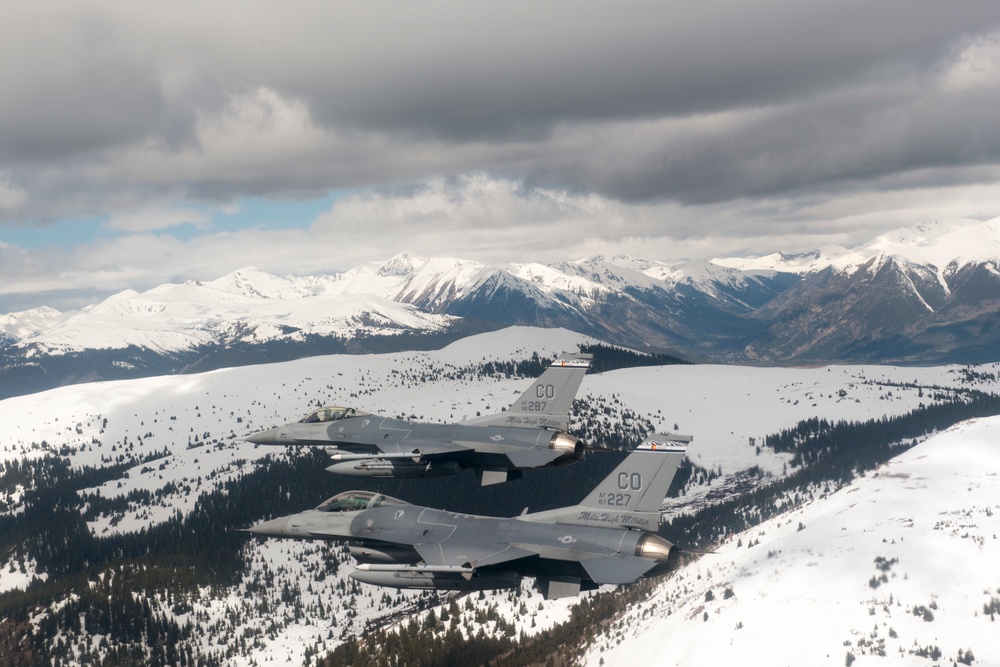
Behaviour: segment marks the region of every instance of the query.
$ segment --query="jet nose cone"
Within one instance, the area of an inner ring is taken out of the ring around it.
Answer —
[[[289,521],[288,516],[263,522],[251,527],[246,531],[257,535],[282,537],[289,535]]]
[[[277,444],[277,429],[270,429],[256,433],[255,433],[245,438],[246,441],[257,444]]]

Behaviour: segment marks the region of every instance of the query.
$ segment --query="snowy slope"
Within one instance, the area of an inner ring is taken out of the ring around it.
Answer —
[[[414,304],[431,311],[466,292],[483,279],[484,274],[490,274],[489,266],[479,262],[446,258],[427,258],[408,253],[402,253],[386,261],[372,262],[352,269],[336,276],[323,287],[324,294],[372,294],[394,301]]]
[[[131,491],[141,489],[155,491],[170,487],[172,483],[216,473],[212,481],[205,479],[194,490],[199,492],[212,488],[239,472],[239,461],[253,461],[284,450],[244,443],[245,435],[295,420],[319,403],[344,403],[387,414],[420,415],[425,421],[457,421],[481,411],[497,412],[509,405],[524,388],[524,381],[487,379],[421,382],[415,378],[424,372],[449,369],[488,360],[521,360],[535,352],[553,358],[561,352],[575,350],[585,338],[564,330],[515,328],[461,340],[440,351],[371,355],[336,355],[193,374],[76,385],[0,401],[0,461],[61,453],[75,466],[103,466],[120,458],[137,460],[167,449],[170,454],[152,467],[137,463],[125,478],[112,480],[100,487],[104,497],[126,496]],[[154,507],[136,507],[134,516],[109,517],[93,526],[94,532],[135,530],[168,519],[175,510],[189,512],[198,495],[176,492]]]
[[[100,491],[112,497],[140,488],[159,489],[197,469],[236,472],[231,460],[254,460],[276,450],[241,442],[245,435],[297,419],[318,403],[345,403],[383,414],[417,415],[425,421],[454,421],[506,408],[524,388],[524,380],[481,379],[420,381],[417,376],[488,360],[523,359],[535,352],[552,357],[589,339],[565,330],[516,327],[463,339],[439,351],[365,355],[335,355],[194,374],[72,386],[0,401],[0,460],[68,450],[73,466],[94,465],[124,452],[137,458],[167,449],[171,455],[146,474],[138,464],[127,480],[111,480]],[[841,366],[793,369],[700,365],[628,369],[584,377],[579,396],[594,399],[614,398],[665,430],[676,430],[696,436],[688,455],[695,464],[733,474],[755,465],[772,474],[780,473],[788,456],[760,452],[750,442],[814,416],[853,420],[906,413],[933,400],[928,392],[890,385],[902,383],[945,387],[962,385],[959,367]],[[127,520],[117,524],[119,530],[133,530],[193,504],[195,496],[180,494],[137,524]]]
[[[195,282],[162,285],[142,293],[128,290],[112,296],[98,304],[60,318],[49,318],[53,326],[35,329],[30,335],[18,336],[20,345],[51,354],[94,349],[117,349],[134,346],[162,353],[170,353],[208,345],[241,342],[259,342],[281,338],[303,339],[307,335],[352,337],[362,332],[372,335],[385,335],[407,330],[434,331],[443,329],[452,318],[423,312],[408,304],[395,302],[369,293],[343,295],[325,293],[325,281],[317,279],[282,278],[251,269],[244,269],[207,283]],[[24,330],[25,318],[19,318],[20,331]]]
[[[1000,599],[1000,416],[961,424],[930,439],[829,496],[821,496],[788,513],[733,538],[717,551],[663,580],[646,602],[630,610],[590,646],[587,664],[638,664],[843,665],[851,654],[859,665],[884,665],[883,655],[901,664],[950,664],[971,650],[978,665],[1000,665],[1000,631],[984,607]],[[926,663],[917,652],[932,653],[936,646],[942,659]]]
[[[0,461],[58,453],[76,466],[97,466],[167,452],[149,464],[137,463],[99,487],[104,498],[127,497],[132,490],[150,490],[156,499],[152,504],[132,504],[123,512],[99,516],[89,527],[97,535],[136,531],[192,510],[198,496],[256,465],[261,458],[284,450],[243,443],[244,435],[298,418],[317,403],[344,402],[385,414],[414,416],[425,421],[453,421],[506,408],[524,388],[525,380],[467,377],[457,380],[433,379],[442,371],[452,372],[479,361],[523,359],[535,352],[551,357],[588,339],[566,330],[516,327],[463,339],[439,351],[368,355],[336,355],[198,374],[78,385],[0,401]],[[669,507],[689,504],[752,465],[779,476],[788,457],[763,450],[759,455],[749,442],[813,416],[853,419],[904,413],[934,400],[929,393],[888,384],[908,382],[943,388],[965,386],[959,367],[919,368],[853,366],[789,369],[718,366],[672,366],[623,370],[585,377],[580,393],[594,401],[623,406],[650,419],[658,429],[694,434],[690,458],[701,466],[721,470],[723,477],[708,488],[694,488]],[[366,623],[410,607],[421,593],[391,594],[387,603],[380,588],[352,585],[345,577],[352,567],[344,549],[305,543],[250,540],[246,547],[252,570],[240,586],[199,591],[187,601],[192,610],[177,618],[197,619],[195,640],[224,650],[232,647],[229,639],[257,632],[263,625],[258,609],[265,605],[272,630],[226,664],[273,661],[301,663],[307,649],[329,650],[344,637],[362,632]],[[527,585],[520,591],[489,594],[482,604],[495,605],[506,618],[517,618],[519,631],[537,632],[568,617],[570,601],[542,602]],[[33,563],[0,562],[0,591],[25,586],[35,573]],[[0,507],[16,514],[19,491],[0,493]],[[173,618],[177,614],[166,600],[152,602],[158,611]],[[345,565],[335,574],[317,578],[334,561]],[[754,554],[764,560],[766,532]],[[95,638],[84,635],[72,641],[93,642]],[[996,364],[979,370],[996,374]],[[531,614],[515,613],[524,603]],[[677,594],[667,579],[667,594]],[[708,567],[705,559],[692,567]]]

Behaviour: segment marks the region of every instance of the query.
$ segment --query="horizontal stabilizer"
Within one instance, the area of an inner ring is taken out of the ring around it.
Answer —
[[[581,564],[596,584],[625,584],[633,582],[657,565],[656,560],[634,556],[624,557],[598,557],[580,560]]]
[[[570,597],[574,597],[578,596],[581,590],[581,577],[574,577],[555,576],[551,577],[537,577],[536,584],[542,593],[545,600],[549,600]]]
[[[533,448],[526,448],[524,449],[516,449],[506,452],[507,458],[515,468],[531,468],[542,467],[554,461],[565,454],[561,450]]]
[[[481,486],[486,486],[523,479],[523,472],[520,470],[503,468],[499,469],[481,468],[476,468],[476,474],[480,482]]]

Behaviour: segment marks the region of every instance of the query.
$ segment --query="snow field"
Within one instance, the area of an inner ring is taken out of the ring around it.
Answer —
[[[1000,574],[969,587],[958,580],[963,572],[982,572],[986,562],[1000,562],[990,531],[967,528],[988,524],[981,505],[916,504],[885,489],[871,492],[876,500],[853,510],[849,504],[865,494],[843,490],[827,499],[849,498],[835,510],[803,507],[734,539],[721,548],[722,555],[704,558],[666,579],[656,594],[616,629],[641,659],[664,660],[695,655],[711,662],[755,651],[765,656],[777,633],[804,617],[830,628],[829,638],[804,640],[814,664],[841,664],[849,650],[862,665],[882,639],[886,653],[937,644],[950,660],[959,648],[997,657],[999,652],[953,627],[980,628],[987,589],[1000,598]],[[299,418],[317,404],[344,403],[371,411],[429,421],[452,421],[505,409],[527,386],[527,380],[441,376],[483,361],[503,361],[575,351],[585,337],[563,330],[516,327],[461,340],[439,351],[354,356],[338,355],[189,375],[70,386],[0,402],[0,462],[49,453],[67,458],[75,468],[135,461],[122,476],[99,486],[102,497],[125,496],[134,489],[162,493],[153,505],[132,505],[124,514],[101,516],[89,525],[96,534],[136,531],[192,509],[198,496],[283,449],[243,443],[243,436]],[[782,474],[788,457],[749,444],[807,418],[859,420],[901,414],[933,401],[931,387],[966,387],[961,369],[858,366],[789,369],[712,366],[671,366],[623,370],[585,377],[579,396],[613,400],[652,419],[658,429],[694,435],[688,454],[694,463],[732,475],[756,465],[773,476]],[[236,651],[227,664],[251,665],[276,660],[298,663],[413,605],[423,594],[366,587],[346,578],[354,564],[341,546],[251,539],[245,548],[252,567],[241,587],[204,590],[176,610],[165,600],[162,613],[186,620],[222,653]],[[530,635],[565,620],[576,600],[543,601],[526,581],[521,590],[489,593],[475,605],[490,607]],[[936,490],[940,482],[926,470],[922,477],[892,464],[858,483],[882,482],[916,493]],[[11,562],[0,565],[0,592],[30,583],[33,566]],[[958,498],[997,498],[996,479],[986,474],[953,493]],[[596,643],[590,659],[618,665],[614,634]],[[875,557],[897,558],[876,590],[867,582],[880,574]],[[19,491],[0,495],[0,506],[17,513]],[[922,605],[934,613],[933,623],[911,613]],[[719,636],[731,638],[738,649],[729,654]],[[836,614],[824,609],[830,595],[835,601]],[[808,616],[815,607],[832,621]],[[670,639],[649,645],[646,634]],[[336,573],[326,573],[332,560],[342,565]],[[878,524],[865,523],[894,508]],[[926,528],[936,540],[917,537]],[[649,624],[681,622],[684,628]],[[996,374],[997,364],[977,369]],[[692,489],[685,501],[707,491]],[[709,586],[715,600],[704,601]]]
[[[1000,595],[1000,416],[962,424],[926,441],[843,488],[733,537],[717,551],[665,578],[646,602],[633,608],[589,648],[586,665],[653,664],[664,665],[738,663],[744,665],[845,664],[850,653],[856,665],[883,665],[883,656],[903,660],[904,664],[924,664],[919,653],[937,648],[948,664],[970,649],[979,665],[1000,664],[1000,633],[984,607]]]

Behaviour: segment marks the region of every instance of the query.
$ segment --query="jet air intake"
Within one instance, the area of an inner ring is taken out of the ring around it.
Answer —
[[[557,432],[551,438],[549,442],[549,448],[557,452],[560,452],[560,456],[553,461],[553,465],[558,466],[568,465],[580,460],[583,456],[584,450],[583,444],[579,439],[564,432]]]

